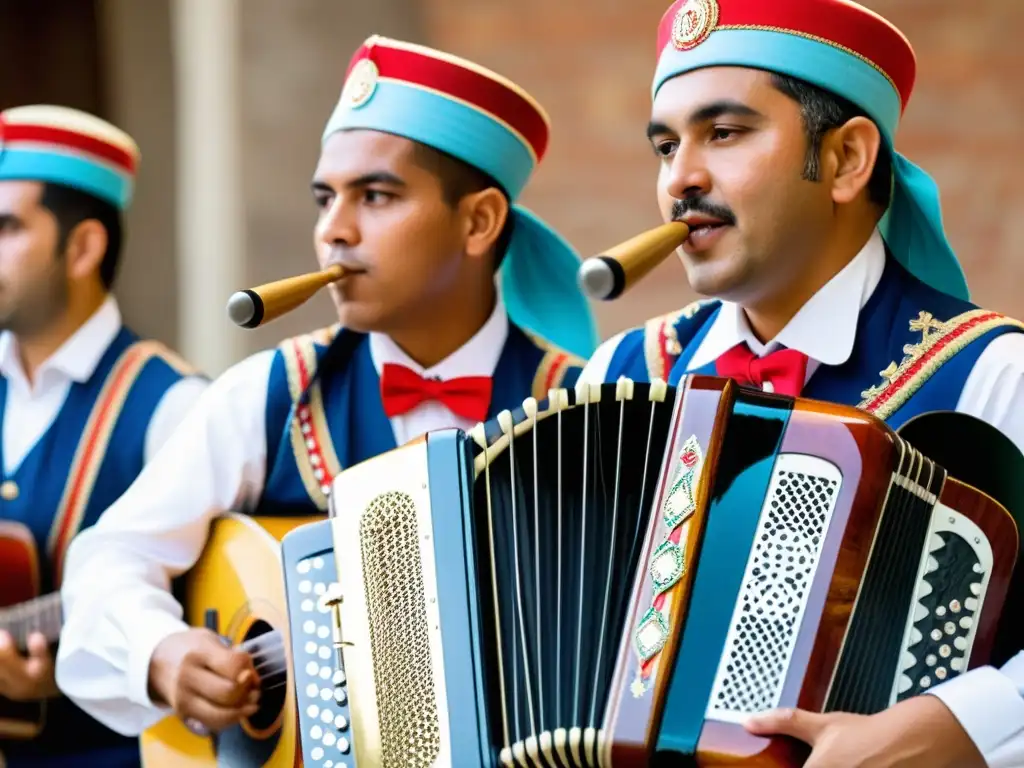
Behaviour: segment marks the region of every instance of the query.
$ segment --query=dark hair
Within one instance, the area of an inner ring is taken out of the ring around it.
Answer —
[[[112,204],[80,190],[60,184],[44,182],[40,205],[49,210],[56,218],[58,227],[58,251],[63,252],[73,229],[85,220],[94,219],[100,222],[106,230],[108,239],[107,248],[99,269],[99,277],[105,289],[109,290],[114,283],[121,256],[123,233],[122,217],[120,211]]]
[[[775,88],[795,101],[800,105],[808,141],[808,148],[803,175],[806,180],[817,181],[820,172],[819,163],[821,147],[826,133],[854,118],[867,116],[863,110],[844,98],[804,81],[786,75],[772,73],[772,83]],[[872,173],[867,185],[869,199],[884,209],[889,207],[892,190],[892,159],[888,149],[882,144]]]
[[[499,189],[508,201],[509,197],[505,189],[489,174],[449,154],[419,142],[414,142],[416,162],[437,177],[440,183],[444,199],[449,206],[454,207],[464,196],[492,187]],[[495,242],[495,272],[500,267],[513,235],[515,220],[513,216],[509,215],[501,232]]]

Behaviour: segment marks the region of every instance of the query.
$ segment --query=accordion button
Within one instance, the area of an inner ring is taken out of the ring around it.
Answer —
[[[314,760],[318,760],[322,759],[324,755],[324,751],[322,747],[317,746],[311,750],[310,756]]]
[[[346,682],[346,678],[343,670],[339,669],[335,671],[333,681],[335,685],[342,685]]]
[[[347,698],[344,688],[336,688],[334,692],[334,697],[336,702],[340,704],[344,704]]]
[[[348,723],[346,717],[343,715],[337,715],[334,721],[335,727],[339,730],[344,731],[347,727]]]
[[[339,737],[337,743],[337,747],[340,752],[344,754],[348,753],[349,749],[349,741],[344,737]]]

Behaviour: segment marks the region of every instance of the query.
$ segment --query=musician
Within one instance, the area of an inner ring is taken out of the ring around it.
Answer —
[[[964,275],[942,230],[938,192],[928,174],[894,150],[894,137],[915,80],[915,57],[907,38],[880,16],[847,0],[808,0],[798,3],[751,0],[678,0],[660,22],[649,140],[660,161],[656,195],[664,218],[687,221],[693,230],[679,251],[692,289],[709,298],[607,340],[589,362],[583,376],[591,381],[662,378],[675,385],[685,373],[717,374],[772,391],[864,407],[897,428],[915,415],[931,410],[958,410],[991,422],[1024,450],[1024,325],[970,304]],[[1024,764],[1024,658],[1022,654],[1005,667],[977,669],[874,717],[777,713],[751,724],[751,730],[791,734],[816,746],[808,768],[859,766],[1007,766]]]
[[[61,107],[27,106],[0,112],[0,422],[0,519],[33,541],[38,573],[17,573],[8,548],[3,551],[6,584],[37,584],[40,594],[59,589],[68,544],[77,531],[86,529],[129,486],[207,384],[163,345],[142,339],[123,323],[112,289],[121,257],[123,216],[131,200],[140,151],[129,135],[92,115]],[[0,698],[18,702],[45,701],[45,728],[34,740],[2,739],[0,746],[9,766],[102,766],[109,768],[139,765],[138,743],[101,726],[61,695],[54,681],[52,650],[45,634],[34,630],[26,638],[0,631]],[[41,614],[29,614],[24,621],[33,630],[47,626]],[[27,641],[27,653],[17,651],[15,643]]]
[[[247,654],[223,647],[208,630],[188,628],[168,587],[171,579],[189,568],[202,552],[212,516],[229,507],[261,515],[316,514],[326,510],[331,480],[340,470],[439,427],[469,427],[533,396],[543,400],[549,388],[573,385],[596,343],[592,316],[575,280],[580,259],[545,223],[514,203],[547,148],[549,127],[543,108],[518,86],[472,63],[436,50],[372,36],[353,56],[341,97],[326,125],[312,185],[318,216],[313,237],[320,265],[341,263],[350,273],[330,288],[341,325],[294,339],[242,361],[215,381],[156,462],[69,552],[64,596],[68,612],[66,638],[58,658],[58,681],[82,707],[121,733],[139,733],[171,711],[215,730],[225,728],[256,708],[258,679]]]

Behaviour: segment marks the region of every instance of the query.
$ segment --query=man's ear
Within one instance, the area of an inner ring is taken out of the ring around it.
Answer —
[[[83,279],[97,273],[106,253],[109,240],[107,230],[98,220],[88,219],[81,222],[69,233],[65,250],[65,257],[68,279]]]
[[[466,195],[459,204],[465,213],[466,237],[465,251],[468,255],[475,258],[481,258],[487,255],[496,243],[505,225],[509,212],[509,202],[501,190],[491,187],[480,191]]]
[[[829,137],[823,149],[829,154],[825,161],[832,166],[831,180],[833,201],[838,204],[851,202],[867,187],[879,155],[882,150],[882,137],[875,123],[864,117],[855,117],[836,129]]]

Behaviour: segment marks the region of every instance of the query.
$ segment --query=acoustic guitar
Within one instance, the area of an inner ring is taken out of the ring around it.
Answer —
[[[0,521],[0,607],[0,630],[10,633],[16,645],[23,654],[27,650],[27,637],[34,632],[41,632],[51,644],[57,641],[63,621],[59,592],[40,595],[40,574],[38,554],[34,538],[26,525],[12,521]],[[0,738],[24,740],[35,738],[42,730],[45,723],[46,701],[19,702],[0,697]]]
[[[261,681],[260,709],[255,715],[226,730],[211,735],[196,733],[175,715],[167,716],[140,736],[142,763],[147,768],[292,768],[302,764],[297,731],[298,720],[289,645],[288,618],[280,544],[285,533],[321,517],[273,518],[224,513],[213,521],[206,547],[193,568],[184,575],[177,586],[186,622],[193,626],[205,626],[221,635],[227,644],[250,652]]]

